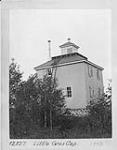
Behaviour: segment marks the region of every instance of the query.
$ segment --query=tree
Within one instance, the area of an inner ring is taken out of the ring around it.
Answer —
[[[31,133],[30,132],[30,128],[31,129],[35,128],[35,125],[39,127],[48,127],[52,128],[55,124],[53,124],[57,121],[57,117],[63,114],[65,110],[66,105],[65,104],[65,97],[63,96],[62,89],[58,89],[57,80],[54,75],[54,79],[52,76],[44,75],[43,79],[39,79],[36,74],[31,76],[26,80],[28,81],[23,81],[22,78],[23,73],[19,70],[19,65],[13,61],[15,60],[13,58],[12,61],[9,67],[9,100],[10,120],[10,132],[11,138],[20,138],[26,136]]]
[[[40,79],[36,78],[35,83],[36,86],[39,91],[38,100],[40,106],[40,110],[43,116],[43,126],[45,127],[49,126],[52,130],[52,122],[54,122],[56,120],[57,116],[58,116],[64,113],[66,107],[65,102],[65,97],[63,96],[62,89],[58,89],[57,86],[57,80],[50,77],[51,76],[46,75],[42,78],[44,79]]]
[[[96,132],[98,131],[101,137],[102,136],[103,138],[103,135],[108,134],[109,137],[113,136],[112,135],[112,114],[111,114],[112,112],[111,99],[104,95],[101,99],[98,99],[98,101],[91,101],[89,105],[87,107],[88,111],[89,109],[88,122],[92,135],[93,133],[96,134],[93,136],[97,136],[97,134],[94,133]]]
[[[38,128],[42,127],[51,127],[51,125],[54,126],[54,121],[55,123],[58,118],[58,116],[62,115],[64,113],[65,109],[65,101],[64,97],[62,93],[62,90],[57,88],[57,83],[53,79],[46,75],[42,78],[44,79],[39,79],[36,74],[32,76],[31,76],[26,80],[28,81],[23,81],[19,83],[18,82],[17,90],[15,90],[15,102],[13,110],[10,116],[10,129],[12,137],[19,138],[27,136],[31,134],[37,127],[38,125]],[[50,120],[50,110],[51,112],[52,117]],[[45,115],[46,113],[46,117],[45,119]]]
[[[105,95],[106,98],[111,99],[112,97],[112,79],[108,79],[108,84],[106,88]]]
[[[16,65],[18,64],[14,62],[14,59],[12,59],[12,61],[9,67],[9,102],[10,108],[11,108],[15,107],[16,97],[16,92],[18,88],[20,83],[21,83],[22,79],[22,74],[24,73],[21,73],[19,69],[19,65]]]
[[[16,105],[17,101],[16,96],[17,91],[19,88],[19,86],[22,81],[22,76],[23,72],[22,74],[19,69],[19,65],[13,61],[15,60],[13,58],[12,61],[10,65],[9,66],[9,106],[10,122],[10,134],[12,135],[14,131],[14,126],[15,126],[14,122],[16,118],[15,119],[16,113]]]

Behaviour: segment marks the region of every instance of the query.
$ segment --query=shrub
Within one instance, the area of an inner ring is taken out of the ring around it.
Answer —
[[[112,133],[111,134],[112,128],[112,123],[111,108],[111,99],[106,99],[108,98],[104,97],[100,99],[97,102],[93,101],[95,102],[90,102],[90,103],[87,107],[88,111],[89,109],[88,122],[91,132],[95,134],[96,131],[99,131],[102,136],[104,136],[102,135],[106,133],[110,136],[109,137],[113,136],[111,135]]]

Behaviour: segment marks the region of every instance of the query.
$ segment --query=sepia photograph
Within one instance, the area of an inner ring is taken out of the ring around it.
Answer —
[[[9,47],[9,135],[10,139],[95,139],[112,138],[112,85],[111,62],[111,11],[108,9],[35,9],[12,9],[9,14],[9,38],[10,42]]]

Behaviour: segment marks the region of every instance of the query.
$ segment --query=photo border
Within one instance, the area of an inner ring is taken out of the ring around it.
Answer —
[[[1,78],[2,90],[1,94],[2,98],[1,107],[1,147],[2,150],[17,149],[24,149],[28,150],[39,149],[72,149],[70,148],[79,149],[98,149],[102,148],[107,150],[114,149],[117,147],[116,124],[117,126],[116,121],[117,119],[115,119],[116,115],[115,112],[117,112],[116,109],[117,104],[115,101],[116,96],[114,97],[113,95],[113,100],[112,104],[113,110],[112,112],[114,120],[113,123],[113,131],[112,139],[31,139],[24,139],[14,139],[9,139],[9,87],[9,74],[8,70],[9,62],[9,44],[10,46],[9,39],[9,14],[10,10],[15,9],[107,9],[112,10],[110,1],[108,0],[89,0],[91,1],[83,0],[72,0],[21,0],[5,0],[1,2],[1,21],[2,19],[1,28],[1,63],[2,61],[1,70]],[[57,142],[72,143],[72,144],[60,146],[54,146],[53,147],[52,142]],[[38,142],[36,143],[43,142],[48,143],[49,141],[49,147],[48,144],[43,146],[38,145],[34,146],[34,142]],[[76,145],[73,146],[73,143],[76,143]],[[17,143],[18,145],[15,144]]]

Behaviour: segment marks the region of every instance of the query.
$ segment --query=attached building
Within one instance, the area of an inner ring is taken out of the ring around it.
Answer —
[[[89,102],[91,100],[95,100],[101,97],[103,93],[103,79],[102,72],[103,68],[89,61],[88,62],[88,58],[78,53],[78,48],[80,47],[70,41],[70,39],[67,40],[69,41],[60,46],[61,50],[61,55],[53,57],[52,57],[50,61],[48,61],[45,63],[34,68],[36,71],[40,79],[41,78],[42,78],[44,74],[48,73],[49,75],[52,71],[53,68],[53,73],[56,77],[58,80],[58,86],[63,89],[63,92],[66,98],[66,103],[68,108],[72,109],[85,108],[85,107]]]

